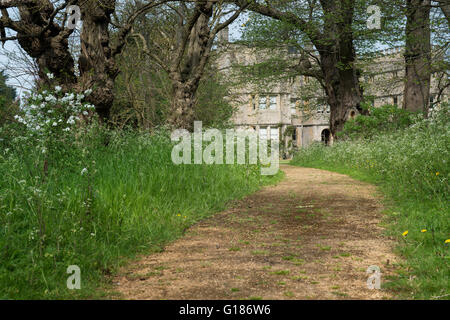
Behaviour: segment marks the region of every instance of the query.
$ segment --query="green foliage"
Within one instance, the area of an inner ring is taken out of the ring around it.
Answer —
[[[4,73],[4,71],[0,71],[0,126],[2,126],[6,121],[10,121],[14,118],[12,117],[17,114],[18,108],[17,104],[13,102],[16,97],[16,90],[6,84],[7,77]]]
[[[0,71],[0,96],[5,98],[8,103],[11,103],[16,97],[16,92],[15,88],[11,87],[6,84],[6,81],[8,77],[4,74],[4,71]]]
[[[141,134],[130,131],[110,131],[93,122],[89,125],[82,125],[59,137],[58,148],[50,148],[44,153],[36,135],[28,135],[25,126],[17,123],[8,124],[8,130],[0,128],[0,263],[0,299],[40,299],[98,297],[98,287],[106,284],[104,276],[112,274],[128,258],[140,252],[158,250],[168,242],[182,235],[187,227],[216,211],[223,209],[228,201],[241,197],[257,189],[260,185],[274,180],[260,175],[260,168],[256,165],[175,165],[171,160],[172,144],[167,133]],[[69,265],[78,265],[81,269],[81,290],[70,290],[66,288],[66,270]]]
[[[150,130],[164,125],[171,111],[173,95],[171,82],[166,72],[148,62],[148,59],[140,54],[138,49],[130,46],[122,56],[120,63],[122,72],[117,78],[115,84],[115,94],[116,98],[111,113],[112,121],[121,127],[130,126],[144,130]],[[230,95],[230,86],[220,73],[209,65],[200,84],[196,96],[196,102],[194,108],[194,120],[202,121],[204,126],[222,127],[227,125],[234,111],[233,107],[225,97]]]
[[[197,94],[197,100],[194,109],[194,119],[204,122],[202,126],[218,128],[230,126],[230,120],[235,110],[230,103],[225,97],[231,97],[230,89],[230,85],[226,83],[225,78],[219,73],[214,74],[216,75],[211,74],[200,82],[199,88]]]
[[[369,106],[369,115],[360,115],[346,122],[342,131],[338,133],[339,137],[350,139],[354,139],[358,138],[367,139],[377,135],[381,132],[387,133],[396,131],[410,126],[419,115],[399,108],[394,105],[386,105],[379,107]]]
[[[295,155],[292,164],[338,171],[362,179],[377,183],[390,201],[390,212],[386,217],[390,233],[400,241],[399,251],[406,259],[406,263],[399,272],[398,277],[388,285],[405,294],[413,293],[415,297],[421,299],[447,295],[450,289],[448,278],[450,247],[444,242],[450,238],[450,226],[449,189],[450,167],[448,163],[450,156],[450,110],[448,105],[443,105],[440,110],[436,110],[429,119],[418,119],[409,127],[392,132],[380,130],[379,134],[372,134],[370,140],[341,141],[330,147],[318,145],[302,150]],[[380,111],[380,119],[385,115],[386,108]],[[401,235],[407,230],[410,232],[405,236]],[[404,268],[409,268],[408,273]]]

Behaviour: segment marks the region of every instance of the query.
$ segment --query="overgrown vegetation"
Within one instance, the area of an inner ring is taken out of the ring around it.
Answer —
[[[302,166],[320,168],[344,173],[357,178],[377,183],[390,201],[386,219],[390,234],[396,237],[401,244],[398,249],[405,259],[405,264],[398,270],[398,276],[387,285],[405,295],[421,299],[438,298],[448,299],[450,290],[449,272],[450,268],[450,234],[449,185],[450,167],[448,163],[450,156],[450,111],[448,105],[442,105],[440,110],[434,111],[430,119],[424,119],[417,115],[407,115],[392,106],[386,106],[373,112],[371,116],[360,116],[346,124],[343,135],[350,138],[336,143],[331,147],[318,144],[297,153],[291,164]]]
[[[90,112],[91,105],[82,103],[84,96],[45,91],[32,95],[17,122],[0,127],[0,267],[0,299],[35,299],[99,297],[98,287],[122,262],[140,252],[160,249],[169,241],[181,235],[187,227],[216,211],[223,209],[228,201],[242,197],[274,179],[261,177],[258,165],[241,166],[225,165],[174,165],[171,160],[172,145],[168,133],[161,131],[152,134],[123,130],[108,130],[98,125],[96,121],[86,122],[76,115]],[[67,267],[75,264],[81,268],[81,290],[70,290],[66,288]],[[50,111],[51,116],[43,117]]]

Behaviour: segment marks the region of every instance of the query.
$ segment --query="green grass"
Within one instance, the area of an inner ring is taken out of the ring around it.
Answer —
[[[364,140],[342,141],[330,147],[315,145],[303,150],[296,154],[291,164],[328,170],[346,174],[356,179],[376,184],[385,196],[387,209],[383,224],[387,227],[388,234],[396,238],[398,242],[397,252],[404,258],[396,277],[383,285],[398,293],[402,297],[411,297],[419,299],[450,298],[450,244],[445,244],[446,239],[450,239],[449,181],[450,173],[450,124],[448,111],[443,111],[431,119],[420,120],[410,127],[392,132],[382,132]],[[407,236],[401,235],[408,229]]]
[[[161,251],[165,244],[181,236],[188,227],[210,215],[225,208],[229,201],[240,198],[257,190],[262,185],[272,183],[280,179],[281,173],[274,177],[261,176],[258,165],[174,165],[171,160],[172,144],[166,134],[143,134],[105,131],[101,129],[64,140],[56,140],[44,154],[37,140],[3,135],[0,127],[0,266],[0,299],[44,299],[101,298],[109,284],[106,276],[113,275],[119,267],[138,254]],[[78,265],[81,270],[81,290],[68,290],[66,286],[68,276],[66,272],[68,265]]]
[[[291,270],[279,270],[277,271],[271,272],[271,274],[276,275],[289,275],[290,271]]]

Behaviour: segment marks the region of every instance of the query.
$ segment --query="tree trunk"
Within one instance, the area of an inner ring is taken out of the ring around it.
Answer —
[[[348,120],[352,113],[361,112],[360,104],[362,100],[362,93],[360,88],[359,81],[354,68],[339,68],[338,65],[339,58],[336,53],[322,52],[321,55],[321,65],[324,76],[325,89],[327,97],[327,101],[330,106],[330,130],[333,138],[336,138],[336,134],[343,129],[344,124]]]
[[[80,38],[81,44],[81,53],[78,61],[79,63],[80,74],[79,85],[84,90],[89,88],[93,90],[92,94],[87,98],[89,102],[95,105],[97,111],[101,118],[107,119],[114,100],[114,81],[118,74],[118,70],[110,46],[110,39],[108,27],[110,23],[110,18],[115,8],[115,0],[89,0],[81,5],[83,28]]]
[[[173,99],[172,104],[172,111],[169,118],[169,124],[174,128],[181,129],[192,130],[193,126],[194,107],[196,100],[195,93],[197,90],[190,87],[184,83],[172,80]]]
[[[429,105],[431,73],[431,54],[430,31],[430,0],[407,0],[407,4],[406,43],[404,56],[405,58],[405,82],[403,106],[404,109],[415,112],[421,111],[427,116]]]
[[[320,65],[323,75],[323,80],[327,97],[327,101],[330,106],[330,130],[333,138],[336,139],[336,134],[343,129],[344,124],[349,118],[352,113],[362,112],[360,105],[362,98],[362,89],[359,82],[358,71],[355,65],[356,56],[353,38],[352,26],[354,11],[354,1],[346,1],[342,2],[332,1],[322,1],[323,10],[329,15],[325,19],[325,38],[315,42],[315,45],[319,52],[320,56]]]
[[[450,2],[447,0],[440,0],[436,1],[439,2],[439,6],[441,9],[443,13],[446,18],[449,28],[450,26]]]
[[[70,34],[54,23],[47,27],[47,21],[50,17],[54,9],[52,3],[47,0],[37,0],[26,5],[19,7],[19,13],[21,18],[21,22],[24,27],[18,30],[17,34],[19,44],[25,51],[31,57],[35,59],[39,68],[39,75],[41,82],[37,85],[41,85],[49,81],[48,80],[46,73],[51,73],[55,76],[55,81],[65,88],[71,88],[76,81],[74,74],[74,67],[75,63],[69,50],[68,42],[68,38]],[[30,37],[29,33],[41,33],[36,37]]]
[[[171,65],[169,77],[171,79],[173,95],[172,110],[168,120],[169,124],[175,128],[183,128],[189,130],[193,129],[194,113],[194,108],[196,101],[196,94],[207,63],[209,59],[212,45],[212,41],[214,38],[209,25],[210,19],[213,13],[213,2],[208,2],[201,5],[201,13],[190,33],[189,40],[186,50],[186,55],[179,69],[176,64]]]

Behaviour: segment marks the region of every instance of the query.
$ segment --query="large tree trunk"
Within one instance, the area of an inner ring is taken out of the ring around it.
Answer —
[[[201,13],[190,33],[188,45],[186,49],[186,55],[180,67],[178,69],[175,64],[170,67],[171,71],[169,77],[172,83],[173,94],[172,111],[167,122],[174,128],[183,128],[189,130],[193,129],[194,115],[194,108],[196,101],[196,96],[200,82],[210,55],[214,34],[211,34],[211,30],[209,24],[213,11],[214,2],[208,2],[202,5],[200,9]]]
[[[403,106],[404,109],[415,112],[421,111],[427,116],[429,105],[430,88],[431,74],[431,54],[430,31],[430,0],[407,0],[407,18],[406,29],[405,64],[405,82]]]
[[[173,98],[172,107],[172,111],[169,118],[169,122],[172,127],[179,129],[183,128],[184,129],[190,130],[193,128],[193,124],[194,108],[196,101],[195,93],[198,89],[191,88],[185,83],[172,80],[172,94]]]
[[[314,76],[323,82],[331,111],[330,118],[330,128],[333,138],[336,138],[336,134],[341,130],[352,112],[362,112],[360,105],[362,98],[362,89],[359,83],[358,74],[355,64],[355,53],[354,40],[352,28],[355,5],[355,0],[319,0],[323,11],[323,20],[319,24],[315,21],[308,21],[290,11],[281,11],[267,4],[263,5],[253,1],[248,8],[253,11],[279,20],[288,22],[294,25],[307,35],[318,51],[320,56],[320,65],[321,73]],[[307,67],[303,71],[305,75],[310,75],[310,71]],[[323,26],[323,30],[318,26]]]
[[[52,3],[48,0],[36,0],[26,5],[20,6],[19,11],[21,19],[21,27],[17,32],[18,40],[19,44],[25,51],[31,57],[35,59],[39,68],[39,75],[41,82],[37,84],[41,85],[48,81],[46,73],[48,72],[53,74],[56,82],[62,85],[66,89],[72,87],[76,80],[74,73],[74,61],[69,50],[68,42],[68,38],[71,32],[63,29],[55,23],[51,24],[47,27],[47,21],[50,17],[54,9]],[[35,37],[30,37],[30,33],[40,34]],[[2,14],[8,16],[5,8]]]
[[[354,11],[354,1],[340,1],[322,0],[322,5],[324,10],[328,15],[325,19],[325,39],[321,39],[315,43],[320,55],[320,64],[323,75],[323,80],[327,97],[328,104],[330,105],[330,128],[333,138],[336,138],[336,134],[341,131],[345,123],[351,115],[353,113],[361,112],[362,90],[359,81],[358,72],[355,65],[356,56],[353,38],[352,26]]]
[[[81,53],[78,61],[79,63],[80,76],[79,83],[82,89],[93,89],[92,94],[87,98],[91,103],[95,105],[98,113],[103,119],[107,119],[114,100],[114,81],[118,74],[118,70],[110,46],[110,39],[108,27],[110,23],[111,16],[115,9],[115,0],[89,0],[81,5],[83,28],[80,38],[81,44]]]
[[[74,30],[54,22],[56,15],[66,9],[62,6],[56,7],[55,1],[47,0],[9,0],[1,2],[0,38],[3,43],[9,40],[18,40],[19,44],[31,57],[35,59],[39,68],[39,81],[38,86],[59,84],[66,91],[73,90],[77,92],[92,88],[92,94],[87,97],[88,101],[95,105],[99,114],[104,119],[108,118],[110,109],[114,100],[114,82],[118,72],[115,62],[115,56],[120,53],[125,44],[126,38],[129,33],[136,18],[157,4],[151,2],[138,8],[130,17],[118,32],[116,46],[110,47],[109,26],[111,22],[111,17],[115,10],[116,0],[101,0],[67,1],[66,5],[72,4],[80,6],[83,24],[80,41],[81,45],[81,51],[78,63],[80,73],[79,77],[75,70],[75,62],[69,49],[68,38]],[[8,8],[18,8],[20,20],[12,20],[9,15]],[[6,27],[18,33],[16,37],[6,37]],[[54,77],[50,79],[46,73],[52,73]]]
[[[345,57],[340,56],[335,52],[330,52],[326,51],[321,53],[321,65],[324,76],[325,89],[327,97],[327,101],[330,106],[330,130],[334,138],[336,138],[336,134],[341,131],[345,123],[353,113],[361,112],[360,104],[362,100],[362,93],[360,88],[359,81],[355,68],[339,68],[338,62],[341,61]],[[355,61],[346,61],[352,65]]]

